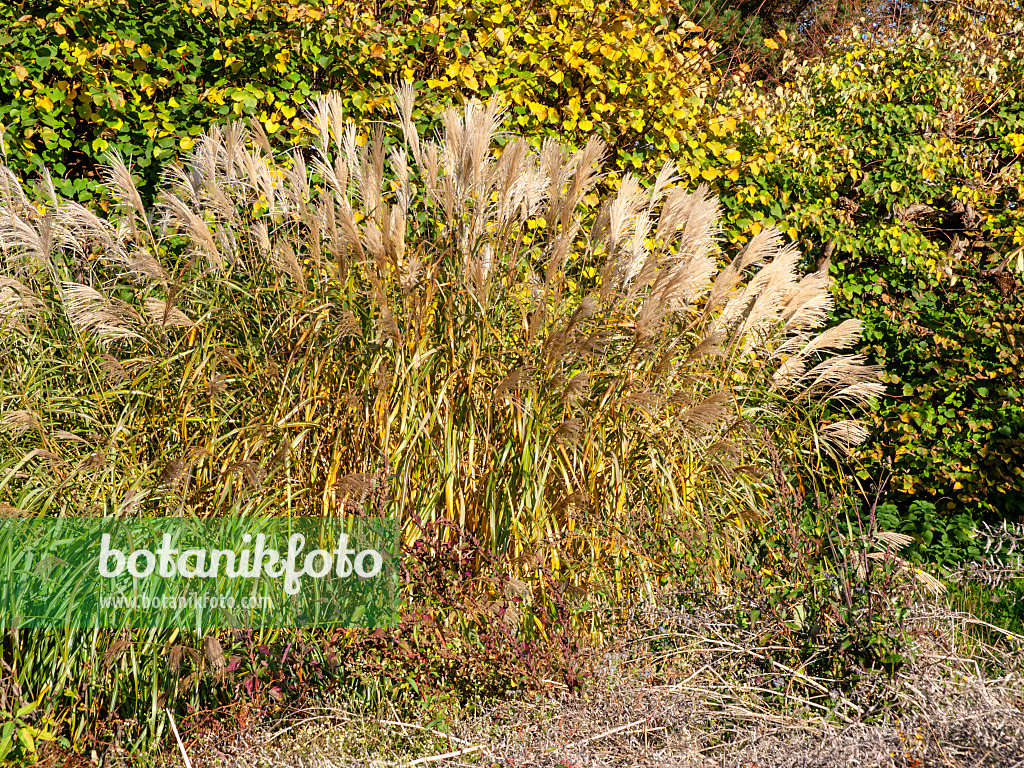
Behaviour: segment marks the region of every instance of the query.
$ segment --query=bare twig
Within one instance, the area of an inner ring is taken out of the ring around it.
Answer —
[[[415,766],[449,759],[477,752],[484,749],[478,745],[452,752],[419,758],[407,763],[403,764],[401,768],[412,768]]]
[[[192,764],[183,744],[178,731],[174,717],[169,708],[164,708],[168,716],[171,729],[174,737],[182,756],[185,768],[192,768]]]

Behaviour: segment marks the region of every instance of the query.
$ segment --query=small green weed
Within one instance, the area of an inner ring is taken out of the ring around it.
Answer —
[[[37,761],[37,746],[40,742],[56,740],[56,725],[38,713],[40,701],[37,700],[21,706],[12,713],[0,712],[0,762],[7,764],[31,764]]]

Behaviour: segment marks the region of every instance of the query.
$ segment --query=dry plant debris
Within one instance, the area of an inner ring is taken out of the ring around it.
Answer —
[[[911,659],[892,678],[868,674],[847,694],[834,693],[830,711],[795,694],[769,701],[765,688],[742,678],[742,657],[769,653],[738,633],[729,644],[705,616],[691,616],[661,636],[673,640],[671,652],[629,651],[630,642],[605,652],[590,684],[578,695],[562,691],[498,702],[472,716],[417,722],[392,717],[366,717],[328,706],[308,712],[280,728],[248,733],[233,749],[207,740],[193,758],[193,763],[228,768],[348,768],[358,766],[506,766],[520,768],[596,768],[606,766],[802,766],[890,766],[900,768],[931,766],[1024,766],[1024,637],[1005,633],[996,645],[984,644],[970,634],[970,617],[933,607],[918,611],[912,622],[916,640]],[[780,666],[778,678],[793,688],[793,679]],[[683,617],[662,615],[660,624]]]

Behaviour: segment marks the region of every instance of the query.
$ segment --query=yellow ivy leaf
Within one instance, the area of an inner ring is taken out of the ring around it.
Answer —
[[[726,151],[725,156],[726,160],[731,163],[736,163],[740,160],[741,156],[740,152],[733,148]]]
[[[44,95],[36,98],[36,106],[46,111],[52,110],[53,106],[51,101],[48,96]]]
[[[564,79],[564,75],[561,71],[557,71],[552,74],[550,79],[557,85],[561,83]]]
[[[890,186],[894,193],[899,192],[903,185],[897,180],[892,180]]]
[[[771,49],[778,49],[778,43],[774,39],[770,38],[766,38],[764,41],[765,46]]]
[[[28,70],[24,67],[20,65],[14,65],[14,73],[20,83],[24,81],[28,75]]]
[[[719,171],[714,168],[706,168],[702,170],[700,175],[707,181],[712,181],[719,177]]]

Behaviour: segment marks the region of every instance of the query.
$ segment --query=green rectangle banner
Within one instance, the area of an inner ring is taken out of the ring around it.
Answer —
[[[385,628],[395,626],[399,577],[399,522],[393,518],[313,517],[12,517],[0,519],[0,628],[129,628],[174,627],[202,631],[221,628],[350,627]]]

